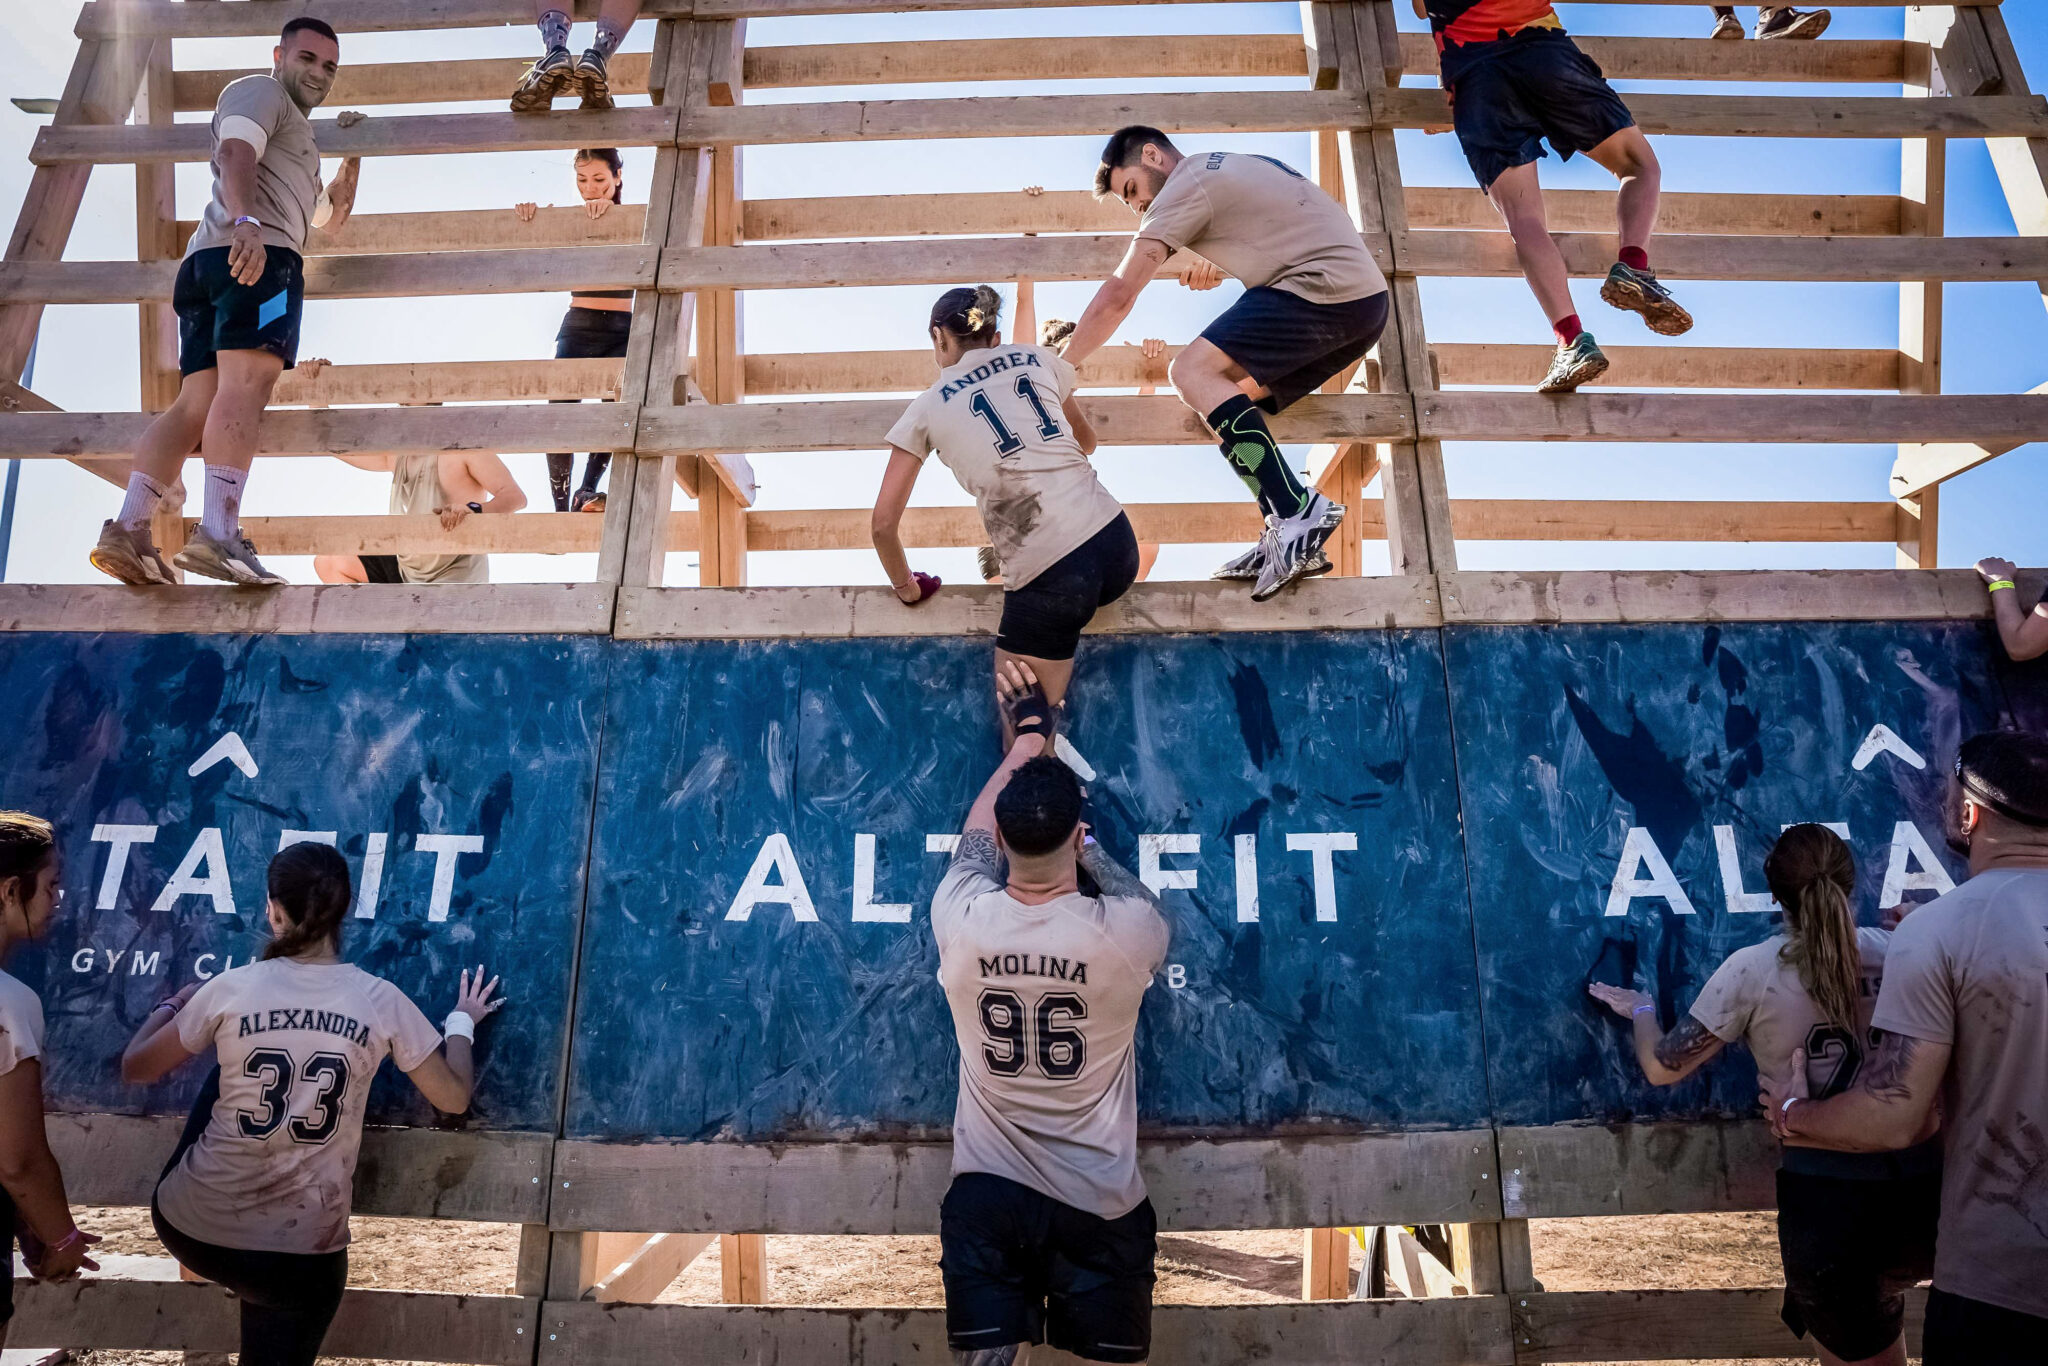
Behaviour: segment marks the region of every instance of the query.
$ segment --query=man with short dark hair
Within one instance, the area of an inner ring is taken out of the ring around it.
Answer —
[[[1177,251],[1189,251],[1245,283],[1245,294],[1174,358],[1167,373],[1183,402],[1204,418],[1234,470],[1256,496],[1267,523],[1258,546],[1216,571],[1216,579],[1254,580],[1253,599],[1264,602],[1300,578],[1330,570],[1321,547],[1345,515],[1345,508],[1304,485],[1275,442],[1264,415],[1278,413],[1366,356],[1387,324],[1389,302],[1386,282],[1347,211],[1311,181],[1272,157],[1218,152],[1183,155],[1159,129],[1133,124],[1110,136],[1093,181],[1097,197],[1117,198],[1143,217],[1123,260],[1082,314],[1063,354],[1077,366],[1111,339],[1147,284]]]
[[[1779,1134],[1852,1152],[1904,1148],[1925,1130],[1941,1095],[1940,1125],[1945,1148],[1941,1214],[1924,1337],[1925,1366],[2039,1366],[2048,1359],[2048,738],[2014,731],[1975,736],[1961,747],[1949,802],[1950,843],[1968,851],[1970,878],[1964,885],[1911,913],[1893,937],[1872,1019],[1873,1048],[1852,1089],[1826,1100],[1806,1099],[1804,1054],[1795,1052],[1789,1078],[1764,1078],[1761,1098]]]
[[[1027,667],[1006,663],[997,684],[1015,742],[974,803],[932,907],[932,927],[961,1055],[953,1139],[953,1181],[940,1211],[948,1340],[958,1366],[1010,1366],[1026,1344],[1045,1343],[1088,1360],[1141,1364],[1149,1352],[1156,1222],[1137,1167],[1134,1033],[1144,992],[1165,957],[1169,931],[1152,891],[1103,852],[1082,822],[1082,790],[1074,772],[1050,754],[1051,707]],[[1099,895],[1079,891],[1077,868],[1090,873]]]
[[[1569,39],[1549,0],[1413,0],[1415,13],[1429,22],[1440,54],[1440,83],[1450,98],[1455,131],[1472,171],[1511,233],[1524,276],[1551,323],[1559,347],[1537,393],[1567,393],[1607,372],[1610,362],[1581,322],[1572,299],[1569,268],[1549,231],[1537,168],[1546,138],[1562,159],[1580,151],[1618,177],[1618,258],[1602,285],[1601,298],[1612,306],[1641,314],[1651,331],[1673,337],[1691,330],[1692,320],[1649,266],[1648,248],[1657,218],[1662,172],[1655,154],[1627,107],[1596,65]]]
[[[241,585],[279,585],[286,581],[263,566],[238,520],[246,481],[256,451],[260,421],[280,373],[296,364],[304,289],[303,248],[310,227],[337,232],[350,216],[360,163],[346,158],[331,185],[322,188],[319,150],[306,114],[325,101],[339,69],[339,41],[326,22],[301,16],[283,26],[271,73],[246,75],[224,87],[212,121],[214,185],[175,280],[172,303],[180,323],[180,390],[172,406],[150,423],[137,450],[120,514],[106,523],[90,558],[95,567],[131,586],[175,582],[152,540],[149,521],[195,449],[205,461],[203,522],[173,561],[184,570]],[[349,111],[335,121],[345,129],[364,117]]]

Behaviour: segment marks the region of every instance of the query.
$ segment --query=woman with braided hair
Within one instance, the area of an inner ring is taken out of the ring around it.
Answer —
[[[1636,1056],[1651,1083],[1674,1086],[1734,1041],[1747,1045],[1764,1077],[1785,1076],[1803,1053],[1810,1096],[1821,1099],[1848,1090],[1865,1060],[1873,1010],[1891,937],[1886,930],[1856,926],[1851,903],[1857,872],[1846,842],[1824,825],[1801,824],[1787,828],[1765,861],[1765,880],[1784,920],[1781,933],[1731,954],[1713,974],[1688,1012],[1668,1034],[1660,1030],[1654,1000],[1641,992],[1595,982],[1589,992],[1632,1024]],[[1786,1140],[1777,1177],[1779,1235],[1786,1286],[1782,1317],[1795,1334],[1812,1337],[1825,1366],[1904,1366],[1904,1291],[1931,1275],[1940,1197],[1941,1151],[1932,1120],[1913,1146],[1899,1152],[1845,1153]]]

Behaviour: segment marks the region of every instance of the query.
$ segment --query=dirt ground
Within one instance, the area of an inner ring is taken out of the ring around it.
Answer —
[[[1537,1222],[1531,1231],[1536,1276],[1546,1289],[1725,1288],[1781,1285],[1774,1220],[1770,1213]],[[838,1307],[941,1305],[936,1237],[775,1237],[768,1239],[771,1302]],[[512,1291],[519,1234],[517,1226],[361,1218],[355,1221],[349,1282],[366,1287],[500,1293]],[[1246,1304],[1290,1301],[1300,1296],[1302,1234],[1293,1230],[1161,1235],[1159,1242],[1157,1303],[1166,1304]],[[103,1251],[164,1257],[143,1209],[81,1210],[80,1224],[105,1236]],[[722,1297],[719,1252],[715,1243],[659,1297],[662,1303],[719,1303]],[[178,1366],[181,1358],[171,1353],[85,1352],[73,1357],[82,1366]],[[1355,1279],[1362,1259],[1354,1242],[1351,1271]],[[466,1254],[459,1261],[446,1255],[452,1243]]]

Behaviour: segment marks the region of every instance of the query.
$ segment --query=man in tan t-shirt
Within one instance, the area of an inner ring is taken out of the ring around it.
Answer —
[[[472,515],[509,514],[524,509],[528,500],[501,457],[491,452],[418,453],[402,456],[338,456],[361,469],[389,473],[394,477],[388,509],[392,515],[435,514],[443,531],[454,531]],[[325,583],[489,583],[488,555],[411,552],[402,554],[323,555],[315,557],[315,575]]]
[[[1778,1132],[1810,1144],[1860,1152],[1904,1147],[1919,1132],[1940,1095],[1945,1153],[1941,1219],[1924,1340],[1925,1366],[2037,1366],[2048,1358],[2048,738],[2014,731],[1977,735],[1961,747],[1952,799],[1952,842],[1967,845],[1971,877],[1963,886],[1912,913],[1895,933],[1873,1019],[1873,1052],[1852,1090],[1827,1100],[1809,1100],[1800,1053],[1788,1077],[1764,1079],[1762,1098]]]
[[[1216,570],[1216,578],[1254,580],[1253,600],[1264,601],[1302,577],[1329,571],[1321,547],[1344,516],[1345,508],[1307,487],[1287,463],[1265,420],[1359,362],[1377,341],[1388,317],[1387,285],[1346,210],[1307,178],[1271,157],[1219,152],[1184,155],[1157,129],[1139,125],[1119,129],[1107,142],[1094,181],[1098,198],[1116,197],[1143,216],[1127,255],[1081,316],[1064,354],[1076,366],[1111,339],[1146,285],[1177,251],[1194,252],[1247,286],[1243,296],[1173,359],[1168,375],[1183,401],[1205,419],[1232,466],[1258,499],[1267,525],[1257,548]]]

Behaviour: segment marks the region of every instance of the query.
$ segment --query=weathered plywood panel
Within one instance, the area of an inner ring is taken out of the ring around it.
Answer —
[[[619,644],[614,661],[615,717],[635,742],[606,751],[566,1134],[572,1138],[767,1141],[936,1138],[951,1121],[957,1059],[925,916],[945,858],[927,852],[927,836],[953,831],[996,758],[985,645],[973,641]],[[1095,769],[1090,817],[1105,845],[1136,866],[1141,835],[1192,836],[1189,852],[1158,857],[1190,887],[1165,893],[1175,935],[1167,966],[1147,1000],[1139,1041],[1141,1126],[1150,1133],[1304,1134],[1462,1127],[1483,1121],[1472,961],[1457,844],[1439,655],[1428,633],[1388,632],[1111,640],[1089,646],[1071,698],[1073,743]],[[801,874],[809,905],[737,897],[756,858],[786,839],[790,866],[767,885]],[[1359,852],[1335,852],[1319,903],[1309,854],[1287,850],[1288,833],[1352,833]],[[1257,907],[1237,895],[1237,836],[1256,850]],[[858,908],[859,857],[884,908]]]

